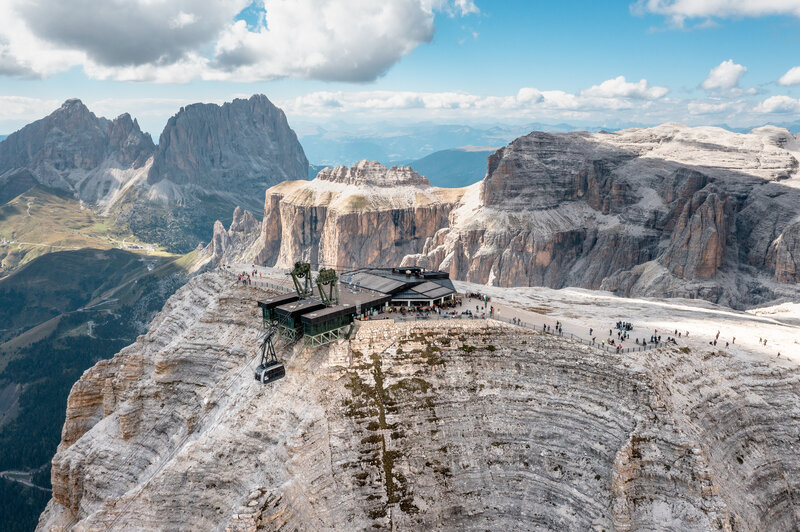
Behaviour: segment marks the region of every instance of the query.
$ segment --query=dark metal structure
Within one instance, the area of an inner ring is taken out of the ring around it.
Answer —
[[[313,290],[311,276],[311,268],[309,263],[296,262],[293,269],[289,274],[292,277],[295,289],[300,299],[305,299],[313,296]]]
[[[282,294],[262,301],[258,301],[258,305],[262,310],[262,318],[265,329],[277,325],[277,315],[275,311],[275,308],[282,305],[298,301],[299,300],[299,296],[295,294]]]
[[[270,329],[265,335],[260,347],[261,351],[261,358],[260,363],[255,372],[255,380],[264,384],[268,384],[284,377],[286,372],[283,364],[277,360],[277,358],[272,340],[275,333],[275,329]]]
[[[303,325],[300,318],[303,314],[319,310],[326,308],[324,304],[319,301],[309,300],[300,300],[295,302],[275,307],[275,311],[277,318],[277,326],[278,334],[290,342],[298,340],[303,334]]]
[[[326,306],[330,306],[338,304],[339,299],[338,284],[338,277],[335,270],[322,268],[319,272],[316,281],[320,297],[323,302]]]
[[[338,305],[303,314],[301,318],[305,345],[315,347],[327,344],[343,337],[349,337],[354,326],[355,306],[349,305]]]

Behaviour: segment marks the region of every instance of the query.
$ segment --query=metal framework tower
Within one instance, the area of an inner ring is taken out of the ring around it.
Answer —
[[[313,296],[313,290],[311,276],[311,268],[309,263],[296,262],[293,270],[289,273],[293,280],[295,288],[299,297],[303,299]]]
[[[322,268],[319,272],[316,282],[321,300],[327,306],[332,306],[338,304],[338,277],[335,270]]]

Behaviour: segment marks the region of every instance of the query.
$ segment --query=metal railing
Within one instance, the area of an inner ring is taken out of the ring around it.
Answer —
[[[275,283],[256,277],[251,277],[248,282],[248,285],[256,286],[273,290],[285,293],[293,292],[294,288],[288,285],[283,285]],[[227,274],[232,277],[236,278],[236,283],[239,283],[238,278],[240,274],[225,268],[217,268],[216,271]]]

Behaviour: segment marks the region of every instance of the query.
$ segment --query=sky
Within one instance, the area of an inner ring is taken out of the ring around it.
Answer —
[[[113,0],[0,0],[0,127],[0,133],[9,133],[53,111],[67,98],[81,98],[94,113],[111,118],[128,111],[156,140],[168,118],[189,102],[221,102],[262,92],[286,112],[291,124],[318,125],[422,122],[490,125],[538,123],[617,127],[676,121],[693,125],[728,125],[740,128],[800,121],[800,0],[382,0]]]

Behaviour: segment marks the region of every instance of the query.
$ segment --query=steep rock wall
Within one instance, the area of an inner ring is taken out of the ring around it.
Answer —
[[[448,216],[463,192],[458,189],[448,190],[431,187],[426,179],[407,168],[387,168],[375,162],[364,161],[351,168],[324,169],[312,182],[300,181],[282,184],[267,190],[260,242],[255,258],[260,263],[284,267],[304,259],[315,265],[328,265],[340,268],[399,264],[406,255],[420,252],[426,239],[448,224]]]
[[[604,288],[631,295],[703,297],[736,306],[757,304],[773,298],[797,293],[795,220],[800,213],[800,181],[796,178],[798,143],[775,128],[763,128],[745,136],[714,129],[667,125],[656,128],[598,135],[530,133],[489,157],[486,178],[467,192],[450,217],[449,225],[428,239],[422,252],[405,258],[405,263],[445,269],[455,278],[494,285]]]

